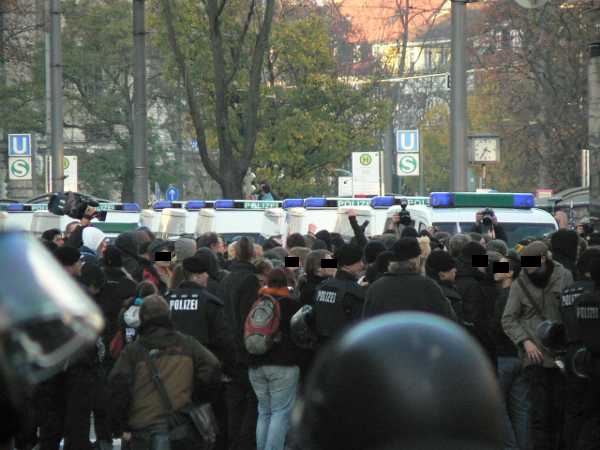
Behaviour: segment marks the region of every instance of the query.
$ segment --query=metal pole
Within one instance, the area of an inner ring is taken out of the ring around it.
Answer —
[[[423,163],[424,159],[423,154],[423,150],[421,147],[418,155],[419,161],[419,194],[420,196],[424,196],[426,195],[425,190],[425,176],[423,168]]]
[[[134,200],[143,208],[147,206],[148,202],[148,170],[146,140],[146,79],[145,56],[145,0],[134,0],[133,5],[134,61],[134,106],[133,110],[134,116],[133,128],[134,172]]]
[[[467,103],[466,70],[466,0],[452,0],[451,13],[451,21],[452,31],[451,35],[452,43],[451,72],[451,148],[452,162],[451,191],[467,191],[467,169],[466,148],[467,126]]]
[[[61,43],[61,23],[60,0],[50,0],[50,71],[51,103],[51,133],[52,163],[52,186],[54,191],[59,192],[63,191],[64,187],[64,178],[63,161],[64,157],[63,136],[63,122],[64,118],[63,103],[63,73]]]
[[[589,172],[590,180],[590,216],[597,232],[600,226],[600,42],[595,42],[589,45],[590,57],[588,71],[588,93],[589,97],[588,114],[588,139],[590,168]]]
[[[393,111],[387,124],[384,129],[384,142],[383,165],[384,193],[390,193],[394,192],[394,185],[393,181],[394,175],[395,155],[396,151],[394,124],[395,114],[395,109],[398,102],[398,96],[397,91],[398,87],[394,83],[390,83],[388,91],[392,99]],[[384,88],[384,92],[388,90]]]

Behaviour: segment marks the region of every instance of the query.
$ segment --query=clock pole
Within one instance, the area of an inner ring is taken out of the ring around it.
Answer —
[[[466,150],[467,128],[466,45],[466,4],[474,0],[452,0],[451,11],[451,25],[452,29],[451,36],[452,45],[451,56],[451,124],[450,128],[452,169],[451,178],[451,190],[455,192],[467,191],[467,157]]]

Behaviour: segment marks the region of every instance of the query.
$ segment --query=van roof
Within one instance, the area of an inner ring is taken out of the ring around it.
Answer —
[[[422,205],[407,206],[407,211],[420,211],[430,216],[432,223],[439,222],[474,222],[476,213],[482,210],[479,208],[433,208]],[[538,208],[526,209],[496,208],[494,211],[500,222],[521,223],[556,223],[551,214]],[[402,209],[398,206],[394,206],[389,209],[387,215],[390,216]]]

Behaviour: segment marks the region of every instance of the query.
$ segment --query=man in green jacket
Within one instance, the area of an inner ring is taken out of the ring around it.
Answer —
[[[111,372],[109,379],[113,409],[113,431],[127,441],[131,450],[145,450],[150,448],[153,439],[168,439],[168,425],[166,421],[166,408],[152,379],[152,373],[146,361],[146,354],[150,354],[175,412],[194,403],[210,401],[211,393],[215,393],[221,381],[221,367],[217,358],[193,337],[179,333],[174,329],[170,319],[169,306],[163,298],[157,295],[152,295],[144,298],[140,311],[141,324],[138,329],[139,338],[124,349]]]
[[[563,423],[564,397],[565,381],[560,369],[556,366],[553,353],[542,345],[536,333],[538,325],[546,320],[562,322],[559,308],[562,290],[573,282],[572,274],[553,259],[548,247],[542,241],[534,241],[523,249],[521,256],[536,258],[542,263],[537,267],[527,267],[526,263],[517,280],[512,285],[506,307],[502,317],[502,325],[505,332],[519,349],[529,387],[529,415],[532,445],[533,450],[554,449],[561,434],[560,429]]]

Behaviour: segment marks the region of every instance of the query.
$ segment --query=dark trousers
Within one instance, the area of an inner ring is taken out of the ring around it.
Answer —
[[[525,373],[529,386],[529,397],[530,411],[529,420],[530,426],[531,450],[561,450],[566,449],[564,442],[564,417],[565,389],[566,383],[564,375],[557,369],[538,366],[530,366],[525,369]]]
[[[94,427],[97,439],[101,441],[107,441],[112,442],[112,434],[110,428],[110,392],[107,380],[105,376],[101,376],[94,387],[92,411],[94,415]]]
[[[40,450],[59,450],[60,442],[64,436],[64,450],[91,450],[91,445],[89,440],[90,424],[90,418],[95,377],[88,372],[76,369],[71,369],[60,373],[40,385],[37,400],[40,416],[40,433],[39,442]]]
[[[225,395],[227,408],[228,426],[229,450],[256,450],[256,431],[258,412],[258,402],[255,394],[248,377],[248,372],[246,367],[245,372],[237,371],[230,382],[226,384],[226,390]]]

